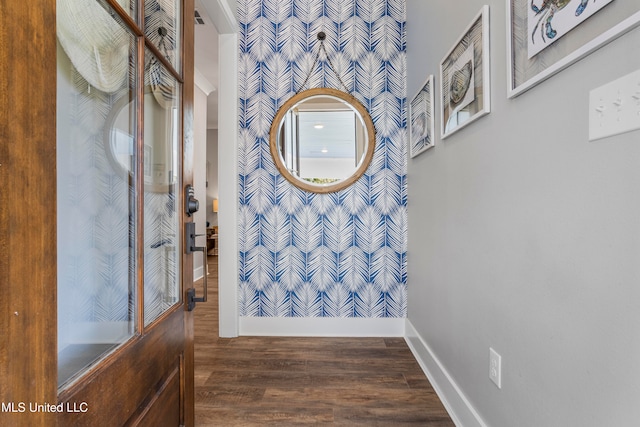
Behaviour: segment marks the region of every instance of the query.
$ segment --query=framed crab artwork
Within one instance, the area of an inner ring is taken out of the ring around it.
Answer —
[[[485,5],[475,17],[440,63],[441,103],[441,138],[445,138],[490,112],[490,75],[489,38],[489,6]]]
[[[527,34],[528,58],[531,58],[549,46],[585,20],[613,0],[591,0],[591,5],[589,0],[526,0],[529,2],[527,22]]]
[[[627,32],[640,24],[640,2],[619,0],[507,0],[507,24],[508,98],[517,96]]]

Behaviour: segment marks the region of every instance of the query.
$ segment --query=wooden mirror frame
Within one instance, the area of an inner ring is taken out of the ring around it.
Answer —
[[[303,190],[315,193],[328,193],[342,190],[350,186],[362,176],[371,163],[375,148],[376,131],[368,110],[353,96],[340,90],[329,88],[315,88],[303,91],[290,98],[278,111],[273,120],[270,131],[270,151],[276,167],[282,176],[295,186]],[[308,98],[321,95],[335,97],[349,104],[358,114],[363,121],[367,134],[367,146],[361,161],[353,174],[347,178],[330,184],[314,184],[300,179],[292,175],[285,165],[278,147],[278,136],[283,119],[292,107]]]

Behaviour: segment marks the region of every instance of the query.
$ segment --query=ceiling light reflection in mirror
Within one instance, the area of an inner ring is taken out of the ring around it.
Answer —
[[[293,184],[308,191],[319,192],[336,191],[349,185],[364,173],[372,155],[375,138],[375,129],[366,109],[351,95],[334,89],[321,88],[306,91],[296,95],[283,106],[276,116],[271,131],[271,142],[272,154],[279,170]]]

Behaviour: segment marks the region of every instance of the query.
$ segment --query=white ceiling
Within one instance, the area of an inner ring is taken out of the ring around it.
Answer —
[[[217,129],[218,125],[217,121],[218,113],[218,95],[217,88],[219,87],[218,70],[218,33],[206,9],[211,9],[208,3],[212,3],[212,0],[196,0],[195,5],[196,9],[206,24],[201,25],[196,22],[195,29],[195,57],[196,83],[205,91],[213,89],[208,98],[207,109],[207,127],[210,129]]]
[[[353,111],[300,111],[298,116],[300,157],[313,158],[356,158],[356,130],[355,121],[357,117]]]

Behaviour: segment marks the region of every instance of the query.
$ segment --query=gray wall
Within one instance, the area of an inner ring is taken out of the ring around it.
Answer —
[[[408,162],[409,237],[408,250],[408,318],[486,423],[492,426],[632,426],[640,420],[640,209],[640,135],[638,131],[593,142],[588,141],[588,91],[640,67],[640,30],[636,29],[513,100],[506,99],[506,55],[505,4],[504,0],[453,2],[446,0],[407,0],[407,93],[413,95],[429,73],[436,75],[436,87],[440,84],[438,73],[440,61],[484,3],[491,6],[492,112],[424,153]],[[500,391],[488,378],[488,357],[490,345],[503,356],[503,386]]]

